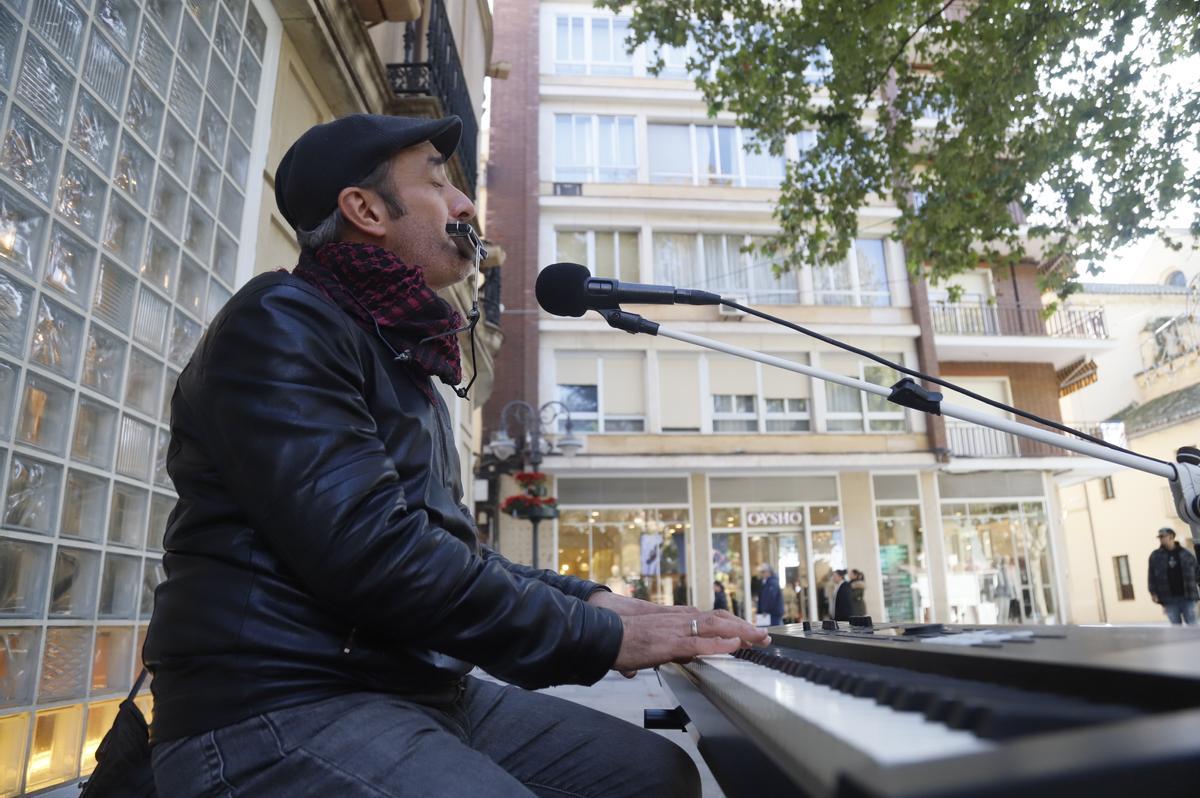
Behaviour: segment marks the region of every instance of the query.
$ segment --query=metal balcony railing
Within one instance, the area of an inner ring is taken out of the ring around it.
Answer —
[[[427,18],[407,23],[405,33],[405,62],[386,65],[392,91],[399,97],[428,96],[438,99],[443,113],[458,115],[463,121],[462,137],[456,155],[460,160],[467,184],[464,188],[471,197],[476,196],[479,127],[454,38],[443,0],[431,0]],[[424,48],[419,47],[419,30],[423,23],[425,28]]]
[[[501,296],[502,290],[501,273],[499,267],[492,267],[481,271],[485,277],[481,290],[481,303],[483,310],[484,321],[495,326],[499,326],[501,322]]]
[[[1076,453],[1051,445],[1018,437],[1010,434],[964,422],[946,420],[947,437],[952,454],[957,457],[974,458],[1053,456],[1077,455]],[[1125,425],[1119,422],[1065,422],[1067,426],[1089,435],[1120,446],[1126,446]]]
[[[936,333],[954,335],[1023,336],[1102,340],[1109,338],[1103,308],[1062,308],[1047,318],[1040,307],[1030,307],[978,304],[937,303],[930,306],[933,328]]]

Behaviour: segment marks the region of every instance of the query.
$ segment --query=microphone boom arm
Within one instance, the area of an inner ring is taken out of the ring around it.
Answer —
[[[1177,513],[1189,525],[1194,539],[1200,541],[1200,450],[1185,446],[1178,451],[1176,463],[1167,463],[1137,454],[1114,450],[1086,440],[1077,439],[1026,424],[988,414],[978,410],[941,401],[941,394],[924,390],[910,378],[904,378],[891,387],[880,386],[866,381],[677,330],[644,319],[640,316],[626,312],[599,311],[612,326],[630,333],[645,332],[798,373],[882,397],[898,405],[933,414],[939,414],[1053,446],[1164,478],[1169,481]]]

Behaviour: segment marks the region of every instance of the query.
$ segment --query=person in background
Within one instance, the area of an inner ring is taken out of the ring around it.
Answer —
[[[678,582],[675,586],[673,592],[673,602],[675,606],[684,606],[688,605],[688,591],[686,575],[681,574]]]
[[[758,599],[757,612],[762,615],[768,615],[770,626],[776,626],[781,624],[784,610],[784,601],[778,579],[771,567],[764,563],[757,568],[761,581],[761,586]]]
[[[836,587],[834,597],[834,619],[838,621],[848,621],[853,614],[853,591],[847,578],[847,571],[843,569],[833,571],[833,582]]]
[[[852,591],[853,609],[853,615],[863,616],[868,615],[865,602],[865,575],[860,569],[851,569],[849,583]]]
[[[728,598],[722,583],[718,581],[714,581],[713,589],[714,593],[713,610],[729,610]]]
[[[1149,560],[1149,591],[1153,601],[1161,605],[1171,624],[1176,625],[1196,625],[1195,603],[1200,596],[1200,573],[1197,569],[1197,559],[1192,553],[1176,541],[1176,533],[1172,528],[1164,527],[1159,530],[1157,535],[1160,546],[1151,553]]]

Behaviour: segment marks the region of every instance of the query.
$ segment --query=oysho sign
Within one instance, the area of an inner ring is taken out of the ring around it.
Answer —
[[[748,527],[777,526],[804,526],[804,516],[802,508],[790,509],[753,510],[746,512],[746,523]]]

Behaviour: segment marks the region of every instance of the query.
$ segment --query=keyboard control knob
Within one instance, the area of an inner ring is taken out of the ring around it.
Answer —
[[[822,629],[824,630],[835,631],[839,629],[838,621],[831,619],[826,619],[822,621]]]
[[[904,627],[903,634],[907,636],[926,636],[939,635],[944,632],[944,627],[940,624],[924,624],[920,625],[912,625]]]
[[[865,615],[863,616],[851,616],[849,622],[851,627],[866,628],[872,628],[873,626],[871,616]]]
[[[804,632],[810,632],[812,629],[812,625],[810,621],[806,620],[802,622],[802,628]]]

